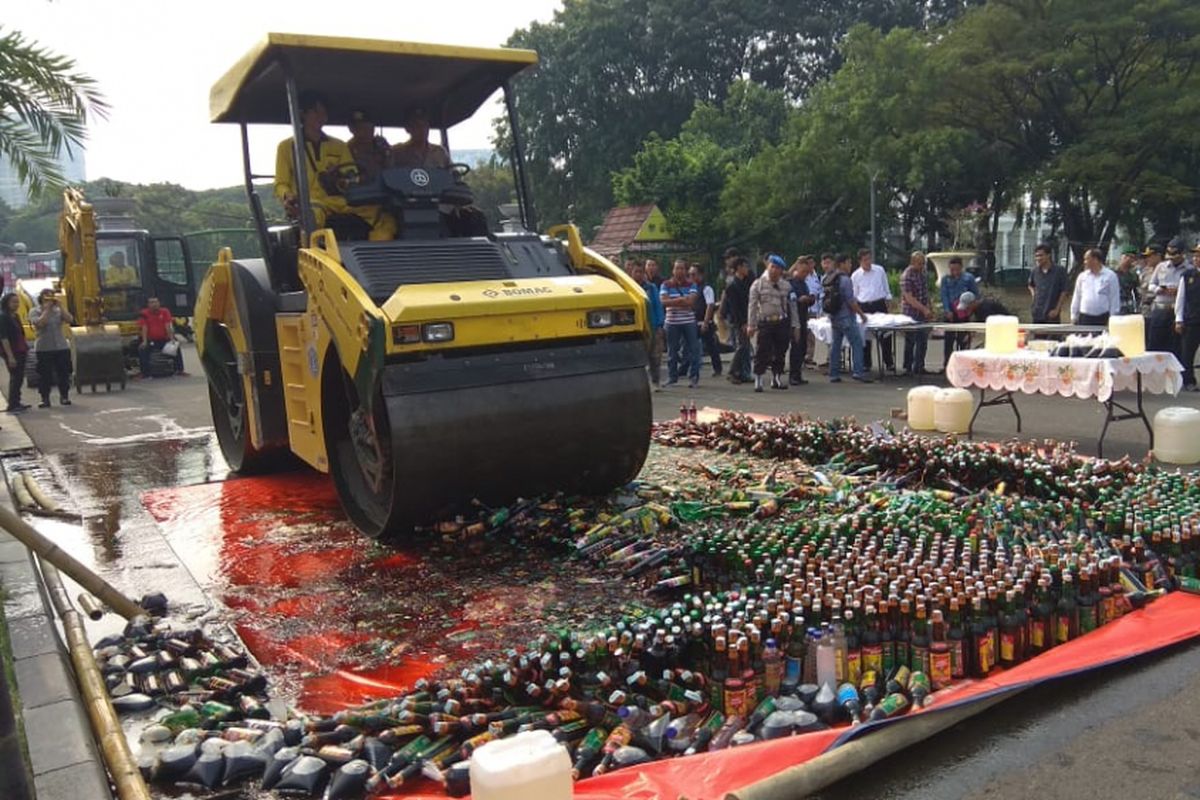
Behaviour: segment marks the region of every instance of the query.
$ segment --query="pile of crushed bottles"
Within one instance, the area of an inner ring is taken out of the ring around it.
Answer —
[[[452,540],[481,538],[553,548],[644,588],[644,602],[613,610],[613,618],[585,629],[553,631],[460,672],[420,681],[406,694],[328,716],[265,713],[265,683],[236,648],[211,646],[200,634],[144,625],[98,650],[124,710],[163,706],[150,729],[143,768],[152,781],[222,787],[253,780],[262,788],[336,799],[404,791],[425,778],[440,782],[452,797],[469,793],[467,765],[477,747],[526,730],[547,730],[570,751],[577,779],[659,759],[696,754],[843,725],[870,724],[937,702],[940,689],[1016,665],[1115,621],[1175,587],[1195,591],[1200,551],[1200,481],[1133,462],[1089,461],[1056,442],[981,444],[919,437],[874,426],[724,416],[712,424],[686,421],[657,426],[654,438],[663,445],[699,448],[680,485],[637,483],[602,499],[542,498],[444,523],[429,534]],[[705,457],[709,451],[747,454],[742,462]]]

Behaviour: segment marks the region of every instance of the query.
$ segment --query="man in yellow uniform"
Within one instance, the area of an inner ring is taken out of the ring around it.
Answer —
[[[136,286],[138,282],[137,273],[134,267],[127,264],[124,252],[116,251],[110,255],[108,264],[104,272],[104,281],[107,288],[122,288]]]
[[[357,170],[353,156],[345,143],[324,134],[322,128],[329,118],[323,97],[315,92],[307,91],[300,94],[304,147],[303,158],[306,165],[307,181],[317,229],[325,227],[330,216],[356,215],[370,226],[369,238],[374,241],[391,240],[396,236],[395,220],[376,206],[350,206],[340,192],[348,179],[356,178]],[[294,170],[293,139],[289,137],[280,143],[277,149],[275,180],[275,193],[290,218],[299,218],[298,188]]]

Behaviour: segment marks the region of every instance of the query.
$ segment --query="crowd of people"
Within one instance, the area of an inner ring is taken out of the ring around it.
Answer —
[[[35,354],[37,388],[40,396],[39,409],[51,408],[52,395],[57,391],[60,406],[71,406],[70,392],[74,365],[65,329],[76,320],[53,289],[47,288],[40,292],[36,307],[30,309],[27,319],[22,319],[20,297],[15,291],[0,296],[0,350],[9,375],[6,412],[19,414],[32,408],[21,400],[30,351]],[[174,342],[173,354],[174,374],[186,376],[181,350],[175,338],[173,314],[155,297],[150,297],[138,317],[139,335],[138,350],[140,373],[134,379],[149,376],[152,353],[161,352]],[[34,342],[30,344],[26,335],[26,321],[34,332]]]
[[[849,254],[800,255],[789,265],[780,254],[765,256],[761,274],[756,274],[748,258],[732,248],[724,254],[725,287],[719,298],[698,264],[676,258],[669,277],[662,277],[657,259],[626,259],[625,269],[646,292],[652,333],[650,357],[651,378],[656,388],[674,385],[685,376],[691,389],[698,385],[704,352],[711,361],[713,378],[725,374],[717,328],[726,330],[725,343],[733,351],[727,378],[733,384],[753,383],[755,392],[763,391],[768,381],[773,390],[805,385],[804,368],[815,366],[815,340],[807,325],[811,316],[828,315],[831,329],[831,353],[840,354],[844,343],[848,346],[851,379],[869,384],[872,361],[863,330],[868,313],[889,313],[894,301],[886,270],[874,262],[869,250],[858,251],[856,268]],[[982,312],[997,313],[995,301],[978,300],[975,280],[956,259],[942,288],[943,308],[951,308],[948,321],[962,321]],[[903,313],[922,323],[933,319],[925,255],[915,251],[901,279]],[[903,366],[904,374],[924,374],[928,329],[906,333]],[[884,367],[895,373],[892,343],[884,333]],[[841,359],[833,357],[828,364],[830,382],[841,382]],[[661,361],[665,351],[667,364],[666,382],[662,382]]]
[[[779,254],[767,254],[757,272],[748,258],[732,248],[724,252],[723,291],[707,285],[702,267],[683,258],[674,259],[669,276],[662,275],[657,259],[625,259],[624,270],[645,290],[651,329],[650,374],[656,389],[671,386],[686,378],[690,388],[698,387],[704,354],[711,360],[713,378],[725,374],[721,345],[733,351],[726,378],[733,384],[753,383],[755,392],[805,385],[804,368],[815,366],[815,341],[808,324],[811,316],[828,316],[830,336],[829,382],[841,382],[843,345],[847,350],[851,379],[870,384],[873,354],[864,334],[868,313],[891,313],[896,303],[886,269],[874,262],[870,249],[859,250],[856,266],[848,254],[800,255],[790,264]],[[1192,364],[1200,344],[1200,244],[1193,248],[1191,264],[1186,263],[1187,244],[1177,237],[1164,247],[1152,244],[1143,251],[1126,248],[1116,269],[1107,267],[1100,249],[1085,251],[1082,270],[1071,288],[1066,268],[1055,263],[1051,245],[1038,244],[1028,284],[1033,323],[1105,326],[1113,315],[1144,313],[1147,319],[1147,349],[1174,353],[1184,365],[1185,390],[1198,390]],[[984,296],[977,278],[966,270],[962,258],[952,257],[937,290],[940,305],[935,311],[926,254],[915,250],[899,279],[899,312],[918,323],[984,322],[989,316],[1012,313],[997,299]],[[904,332],[902,375],[926,375],[929,327]],[[955,351],[970,347],[970,332],[945,330],[942,370]],[[876,331],[885,370],[896,374],[894,333]],[[664,352],[668,368],[665,383],[660,369]]]

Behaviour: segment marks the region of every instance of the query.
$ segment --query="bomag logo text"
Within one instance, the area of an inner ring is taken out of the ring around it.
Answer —
[[[490,298],[503,297],[535,296],[552,294],[553,290],[548,287],[519,287],[521,288],[489,289],[482,292],[483,295]]]

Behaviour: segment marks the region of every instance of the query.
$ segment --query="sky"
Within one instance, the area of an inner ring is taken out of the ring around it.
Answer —
[[[97,80],[111,107],[108,118],[92,122],[86,147],[86,176],[89,181],[104,177],[135,183],[174,182],[194,190],[237,185],[243,181],[238,127],[208,122],[209,87],[267,31],[302,33],[483,46],[500,46],[515,30],[535,20],[549,21],[561,0],[459,0],[449,4],[434,0],[386,0],[382,2],[243,0],[7,0],[0,29],[16,29],[45,48],[74,58],[82,71]],[[451,143],[454,149],[490,148],[491,120],[503,107],[498,102],[452,130]],[[275,144],[288,133],[284,128],[268,128],[251,135],[253,169],[260,174],[273,171]],[[349,136],[341,126],[330,126],[326,132],[344,139]],[[387,131],[390,141],[403,141],[403,134]]]

